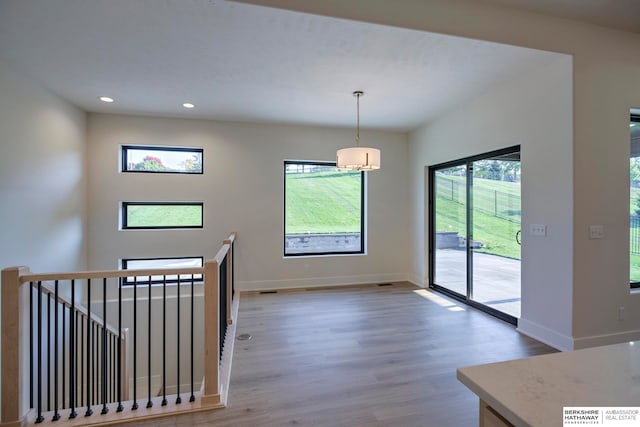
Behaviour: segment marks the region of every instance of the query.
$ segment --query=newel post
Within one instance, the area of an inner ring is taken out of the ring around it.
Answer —
[[[1,277],[2,330],[1,341],[2,354],[1,375],[1,389],[2,397],[0,426],[18,426],[22,424],[22,419],[27,410],[28,396],[28,387],[26,387],[28,380],[27,365],[28,351],[22,348],[28,344],[28,285],[21,286],[20,276],[29,273],[29,269],[25,267],[10,267],[2,270]]]
[[[203,405],[211,405],[220,403],[219,384],[219,339],[218,335],[220,330],[219,321],[219,311],[220,297],[219,288],[220,284],[219,271],[219,265],[217,260],[210,260],[205,262],[204,269],[204,337],[205,341],[204,345],[205,349],[204,362],[204,391],[201,399]]]

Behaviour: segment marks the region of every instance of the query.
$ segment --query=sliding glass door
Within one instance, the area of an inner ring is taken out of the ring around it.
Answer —
[[[465,249],[467,230],[467,190],[466,179],[467,169],[465,165],[460,165],[437,170],[434,175],[435,183],[434,187],[436,208],[434,212],[435,238],[435,263],[434,280],[441,286],[462,295],[467,295],[467,256]]]
[[[430,167],[430,287],[443,292],[515,324],[520,314],[520,159],[519,146]]]

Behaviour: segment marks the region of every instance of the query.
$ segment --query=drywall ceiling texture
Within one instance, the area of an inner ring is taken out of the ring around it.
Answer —
[[[384,0],[355,0],[350,2],[301,0],[256,0],[251,3],[284,7],[301,11],[492,41],[573,55],[573,142],[572,147],[573,191],[566,191],[563,198],[573,200],[572,221],[562,226],[573,229],[571,244],[573,277],[570,282],[559,283],[559,294],[572,293],[572,302],[561,309],[571,312],[571,321],[549,325],[550,332],[571,331],[573,349],[640,338],[640,295],[629,293],[629,196],[628,192],[629,178],[629,108],[640,106],[640,55],[635,55],[640,41],[640,35],[538,14],[461,0],[399,0],[391,3]],[[604,226],[605,236],[599,240],[589,240],[588,228],[591,224]],[[561,254],[567,247],[547,244],[548,252]],[[625,319],[618,320],[618,309],[625,306]],[[566,349],[565,343],[558,342],[551,345]]]
[[[354,129],[344,129],[222,122],[213,121],[90,114],[88,121],[88,147],[89,209],[88,256],[90,269],[117,269],[119,259],[134,257],[203,256],[212,258],[230,231],[238,231],[236,269],[240,289],[263,289],[405,280],[409,266],[408,247],[408,215],[407,134],[375,131],[361,131],[362,143],[382,150],[382,169],[368,174],[367,256],[332,256],[283,259],[283,160],[334,160],[336,149],[354,144]],[[128,174],[119,172],[119,148],[121,144],[188,146],[204,148],[204,175],[176,175]],[[119,202],[124,201],[191,201],[204,201],[204,230],[119,230]]]
[[[362,106],[364,127],[382,130],[407,131],[420,126],[428,118],[498,81],[504,76],[535,65],[539,59],[537,52],[461,38],[224,1],[179,0],[112,0],[85,2],[66,0],[44,2],[36,0],[5,0],[0,3],[0,57],[27,73],[59,95],[90,112],[197,118],[250,122],[272,122],[345,127],[353,125],[355,105],[351,93],[356,90],[366,91]],[[110,95],[117,102],[106,104],[98,101],[100,95]],[[189,111],[180,106],[187,100],[197,107]]]

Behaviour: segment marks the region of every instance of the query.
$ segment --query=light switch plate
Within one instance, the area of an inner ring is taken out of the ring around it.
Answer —
[[[530,224],[529,233],[532,236],[538,236],[542,237],[546,236],[546,225],[542,224]]]
[[[604,236],[604,229],[603,225],[590,225],[589,228],[589,239],[602,239]]]

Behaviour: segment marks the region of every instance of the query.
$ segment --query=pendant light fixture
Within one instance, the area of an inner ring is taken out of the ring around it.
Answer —
[[[359,131],[360,123],[359,100],[365,93],[361,91],[356,91],[352,93],[357,98],[357,118],[356,143],[355,147],[344,148],[337,151],[336,162],[338,169],[342,170],[357,171],[366,171],[375,170],[380,168],[380,150],[375,148],[363,147],[360,146],[360,136]]]

